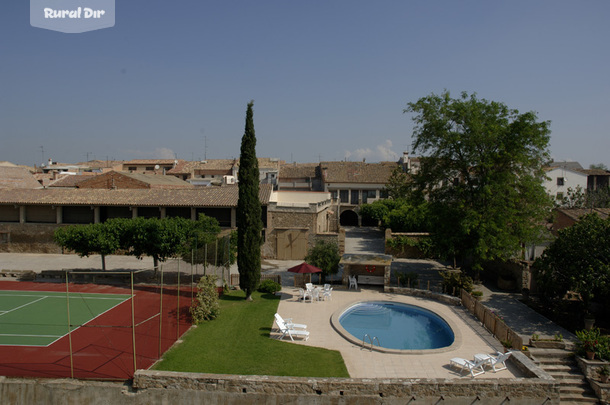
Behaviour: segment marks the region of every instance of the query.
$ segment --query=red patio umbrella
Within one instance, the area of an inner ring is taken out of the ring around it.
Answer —
[[[289,268],[288,271],[290,272],[302,274],[310,274],[310,283],[311,281],[311,273],[318,273],[322,272],[322,270],[314,266],[304,262],[296,266]]]

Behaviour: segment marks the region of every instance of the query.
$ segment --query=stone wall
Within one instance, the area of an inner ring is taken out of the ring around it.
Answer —
[[[479,379],[357,379],[281,377],[224,375],[147,371],[138,371],[134,378],[134,386],[138,391],[157,390],[180,392],[189,391],[207,403],[211,403],[204,393],[222,394],[223,403],[227,404],[270,403],[295,404],[403,404],[407,402],[418,404],[434,404],[442,402],[453,404],[470,404],[478,399],[484,404],[497,404],[506,403],[508,398],[511,404],[559,404],[559,387],[556,381],[550,379],[495,379],[491,380]],[[193,400],[180,403],[197,403]]]
[[[178,403],[183,405],[208,404],[238,405],[247,404],[336,404],[353,405],[380,404],[436,404],[443,403],[461,405],[476,403],[489,404],[559,405],[559,384],[551,378],[477,379],[359,379],[250,376],[168,372],[137,370],[132,384],[94,381],[0,378],[0,402],[5,405],[29,404],[34,405],[63,405],[80,404],[97,405],[108,404],[119,405],[168,404]]]
[[[61,225],[51,224],[34,224],[4,223],[0,223],[0,233],[8,233],[10,242],[4,243],[0,243],[0,252],[29,253],[62,253],[61,248],[53,242],[53,237],[54,231]]]
[[[421,259],[426,257],[424,253],[416,246],[403,245],[397,248],[394,248],[388,245],[388,241],[398,238],[403,237],[419,242],[420,240],[430,238],[430,233],[392,233],[391,229],[385,229],[385,254],[389,254],[397,258],[406,258]]]
[[[423,298],[430,299],[441,302],[445,304],[457,306],[461,306],[461,301],[458,297],[454,297],[449,295],[437,293],[427,290],[422,289],[408,288],[387,286],[383,288],[385,293],[400,294]]]

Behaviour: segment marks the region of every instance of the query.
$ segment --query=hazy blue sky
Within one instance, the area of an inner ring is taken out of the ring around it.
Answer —
[[[320,160],[396,160],[411,144],[412,124],[410,115],[402,112],[408,102],[447,89],[456,97],[461,91],[476,92],[480,98],[499,101],[521,111],[536,111],[540,120],[551,120],[551,153],[556,160],[576,160],[586,167],[595,162],[610,165],[610,0],[413,1],[315,1],[116,0],[116,27],[80,34],[67,34],[31,27],[28,0],[2,0],[0,13],[0,159],[22,164],[41,164],[42,156],[63,162],[103,159],[169,158],[192,159],[238,157],[247,103],[253,98],[258,156],[301,162],[316,162]]]

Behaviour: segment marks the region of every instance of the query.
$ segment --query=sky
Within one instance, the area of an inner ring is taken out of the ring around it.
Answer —
[[[248,101],[253,100],[258,157],[274,157],[290,162],[398,160],[403,151],[412,151],[413,131],[412,114],[403,112],[409,102],[447,90],[456,98],[461,92],[476,93],[479,98],[502,102],[514,110],[536,112],[540,121],[551,121],[550,155],[556,160],[579,161],[584,168],[600,163],[610,166],[610,46],[610,0],[567,1],[557,0],[465,1],[315,0],[301,1],[115,0],[115,27],[76,34],[68,34],[30,26],[30,2],[26,0],[3,0],[0,6],[0,160],[35,166],[50,158],[67,164],[89,160],[171,159],[200,160],[238,157]]]

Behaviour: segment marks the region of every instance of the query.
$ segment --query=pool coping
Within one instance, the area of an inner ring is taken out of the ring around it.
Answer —
[[[462,335],[458,326],[454,321],[443,316],[433,310],[412,304],[404,304],[407,305],[417,307],[434,314],[446,322],[451,329],[454,335],[454,340],[452,344],[443,348],[431,349],[408,350],[387,348],[372,345],[368,348],[372,351],[391,354],[408,355],[425,355],[441,353],[452,351],[461,346],[462,342]],[[387,300],[355,300],[333,313],[330,320],[331,325],[335,331],[348,341],[353,344],[364,347],[362,340],[358,339],[350,333],[340,324],[339,319],[342,314],[350,308],[357,304],[369,302],[378,302],[396,304],[396,302]]]

